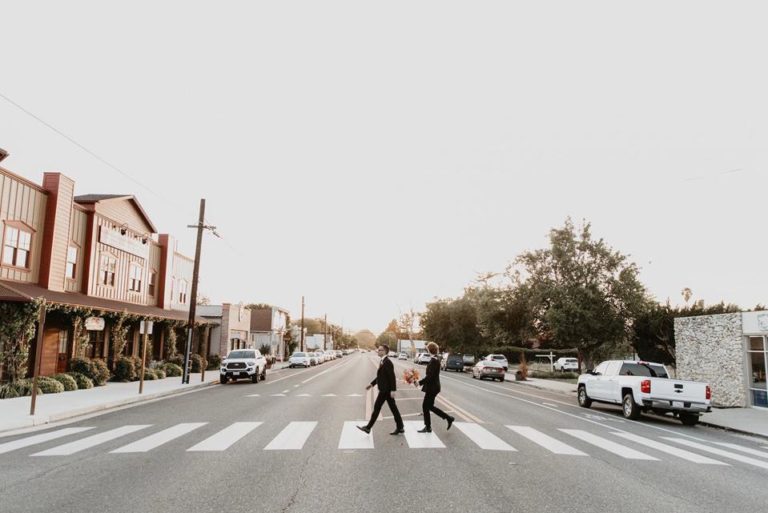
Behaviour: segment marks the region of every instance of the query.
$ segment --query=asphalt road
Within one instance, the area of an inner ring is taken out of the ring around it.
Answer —
[[[768,503],[768,441],[701,427],[687,428],[672,420],[645,416],[639,421],[625,421],[616,407],[579,408],[571,396],[528,389],[516,383],[478,382],[467,374],[441,373],[443,389],[437,404],[458,419],[449,432],[444,422],[433,417],[433,435],[419,435],[422,392],[402,384],[397,393],[398,404],[408,425],[408,436],[390,436],[394,424],[386,404],[370,438],[355,430],[353,421],[363,424],[371,399],[363,389],[375,374],[377,359],[371,352],[349,356],[311,369],[287,369],[270,372],[266,382],[227,384],[78,421],[0,438],[0,512],[254,512],[504,512],[511,511],[668,512],[763,511]],[[398,376],[406,368],[425,368],[396,361]]]

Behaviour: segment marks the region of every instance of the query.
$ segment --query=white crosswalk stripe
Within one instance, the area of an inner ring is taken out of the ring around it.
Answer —
[[[92,427],[81,427],[77,428],[66,428],[21,439],[6,443],[0,444],[0,454],[8,453],[8,452],[53,440],[63,437],[93,429]]]
[[[140,453],[147,452],[188,433],[206,424],[206,422],[198,423],[182,423],[154,434],[112,451],[112,453]]]
[[[757,456],[764,458],[768,458],[768,452],[753,449],[730,443],[720,443],[719,441],[718,445],[732,449],[749,454]]]
[[[339,449],[373,449],[374,445],[373,436],[365,433],[358,429],[357,426],[362,426],[366,424],[366,420],[362,420],[358,421],[348,421],[344,423],[338,446]]]
[[[615,435],[642,445],[667,453],[698,464],[723,465],[727,466],[729,464],[716,460],[656,441],[629,433],[623,432],[614,432]]]
[[[543,433],[533,428],[526,426],[519,426],[507,425],[506,427],[555,454],[566,455],[587,456],[587,454],[550,436]]]
[[[658,459],[643,453],[601,437],[585,431],[570,429],[559,429],[563,432],[590,444],[594,445],[600,448],[626,459],[654,461],[658,461]]]
[[[404,424],[405,437],[409,447],[412,448],[445,448],[445,446],[440,440],[434,432],[430,433],[417,433],[423,426],[423,422],[417,421],[405,421]]]
[[[107,442],[152,426],[150,425],[128,425],[87,437],[83,439],[59,446],[31,455],[34,456],[61,456],[74,454],[78,452]]]
[[[486,450],[513,451],[517,451],[516,449],[483,427],[478,424],[463,422],[454,422],[453,426],[461,431],[480,448]]]
[[[264,423],[260,422],[236,422],[187,450],[189,452],[216,451],[223,451],[227,449],[236,442]]]
[[[266,446],[264,450],[298,450],[302,449],[310,435],[317,425],[317,422],[291,422]]]
[[[759,467],[764,469],[768,469],[768,462],[766,462],[735,453],[712,447],[685,439],[670,437],[663,437],[667,440],[671,441],[707,452],[738,461]]]

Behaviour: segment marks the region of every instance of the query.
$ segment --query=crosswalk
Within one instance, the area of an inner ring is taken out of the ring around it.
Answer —
[[[614,457],[637,461],[681,460],[692,464],[730,466],[733,461],[768,471],[768,450],[731,443],[696,441],[688,438],[669,436],[648,437],[609,428],[592,431],[567,428],[537,428],[517,425],[491,426],[468,422],[455,422],[453,432],[418,433],[423,425],[421,421],[405,421],[404,444],[387,444],[388,448],[429,449],[442,450],[459,447],[467,448],[466,440],[482,451],[501,453],[530,453],[540,448],[557,457]],[[181,443],[186,453],[223,453],[249,437],[257,437],[259,451],[300,451],[313,442],[319,423],[315,421],[293,421],[281,426],[259,421],[233,422],[212,434],[197,436],[208,422],[188,422],[167,426],[146,424],[121,426],[100,431],[94,427],[69,427],[24,437],[0,444],[0,456],[30,448],[32,457],[61,457],[106,447],[105,452],[116,455],[146,453],[172,445],[176,450]],[[376,437],[356,429],[364,420],[342,422],[337,447],[341,450],[374,450]],[[322,443],[326,443],[327,436],[321,436]],[[45,446],[36,452],[35,446]]]

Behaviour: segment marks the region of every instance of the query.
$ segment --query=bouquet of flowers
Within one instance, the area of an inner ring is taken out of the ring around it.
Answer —
[[[406,369],[403,373],[403,379],[406,383],[411,384],[415,384],[419,381],[420,377],[419,371],[416,369]]]

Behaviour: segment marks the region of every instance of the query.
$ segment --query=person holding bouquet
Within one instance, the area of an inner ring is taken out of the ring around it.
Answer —
[[[447,429],[450,429],[455,418],[447,414],[435,406],[435,400],[441,389],[439,377],[440,367],[440,363],[437,357],[438,347],[434,342],[427,343],[427,349],[431,356],[430,362],[428,363],[426,371],[426,376],[418,382],[414,382],[415,386],[421,385],[425,396],[422,405],[425,427],[417,432],[422,433],[428,433],[432,432],[430,411],[434,413],[439,417],[447,421]]]
[[[375,385],[378,387],[378,394],[373,407],[371,418],[365,426],[356,426],[361,430],[369,434],[378,417],[384,402],[387,402],[396,423],[396,429],[390,435],[396,435],[404,433],[404,424],[394,398],[391,394],[396,390],[396,379],[394,370],[394,366],[388,357],[389,349],[388,345],[382,345],[378,347],[377,351],[380,358],[380,362],[376,377],[366,388],[367,391]]]

